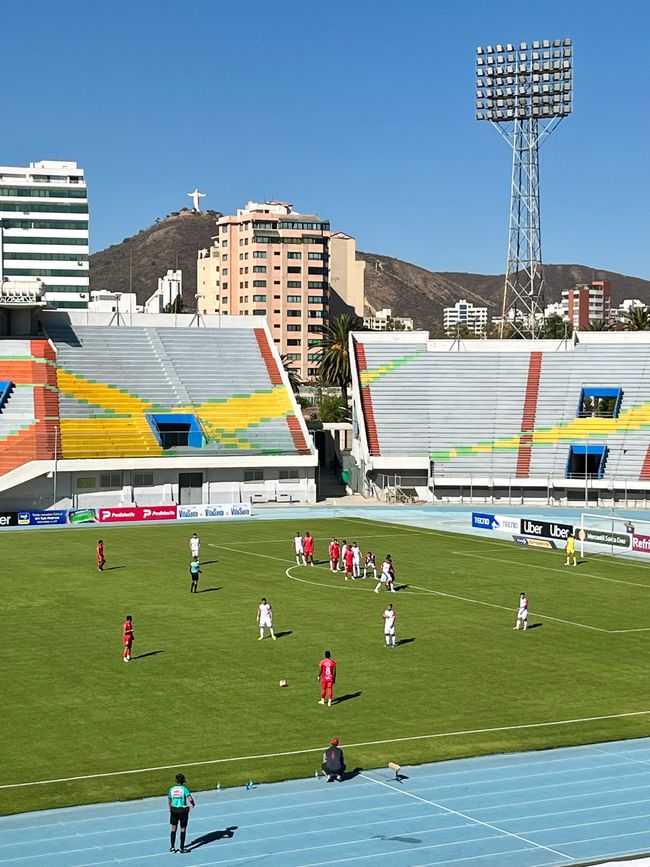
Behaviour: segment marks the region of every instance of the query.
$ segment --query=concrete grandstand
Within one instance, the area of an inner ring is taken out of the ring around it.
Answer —
[[[354,422],[353,473],[357,488],[368,496],[397,500],[454,501],[610,505],[614,500],[646,506],[650,490],[650,335],[646,332],[580,332],[570,341],[432,341],[426,332],[409,333],[355,333],[351,338]]]
[[[34,321],[35,336],[0,337],[0,508],[76,508],[163,504],[315,501],[316,493],[314,475],[317,457],[265,321],[239,317],[135,314],[127,318],[84,311],[42,311]]]

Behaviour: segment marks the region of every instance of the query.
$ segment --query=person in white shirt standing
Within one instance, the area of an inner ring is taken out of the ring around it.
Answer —
[[[353,577],[357,578],[360,577],[361,550],[356,541],[352,543],[351,549],[353,554]]]
[[[365,557],[365,561],[363,578],[365,579],[370,571],[372,571],[374,579],[377,580],[377,575],[375,555],[372,552],[368,551]]]
[[[304,553],[304,548],[303,539],[300,533],[298,531],[294,538],[294,548],[296,560],[296,565],[306,565],[306,561]]]
[[[257,610],[257,623],[259,627],[260,635],[258,639],[263,641],[265,628],[268,628],[271,636],[272,640],[276,640],[272,624],[273,616],[272,607],[263,596]]]
[[[345,558],[349,547],[347,542],[344,538],[342,541],[340,554],[341,556],[341,571],[345,571]]]
[[[387,647],[396,647],[396,628],[395,630],[396,613],[391,602],[383,613],[384,623],[384,627],[385,643]]]
[[[528,600],[525,592],[520,592],[519,605],[517,616],[516,625],[512,628],[515,630],[519,630],[522,625],[525,632],[528,627]]]
[[[396,592],[394,588],[394,581],[395,575],[391,555],[387,554],[385,559],[382,564],[380,577],[374,592],[379,593],[382,584],[386,584],[386,589],[392,592]]]
[[[189,545],[191,552],[192,558],[200,558],[200,539],[195,532],[189,540]]]

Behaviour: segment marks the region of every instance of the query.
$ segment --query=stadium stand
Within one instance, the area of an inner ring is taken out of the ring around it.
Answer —
[[[650,335],[622,333],[578,333],[573,341],[467,341],[463,343],[429,340],[426,332],[405,334],[359,333],[352,338],[355,412],[362,430],[354,449],[359,466],[364,466],[368,492],[378,475],[404,476],[425,470],[433,484],[420,485],[420,498],[427,499],[427,490],[458,486],[470,478],[486,488],[507,485],[572,488],[571,482],[589,477],[595,487],[616,487],[616,479],[627,487],[643,488],[642,482],[650,481],[650,383]],[[617,408],[613,418],[588,410],[590,396],[603,393]],[[585,451],[590,457],[585,468]]]
[[[222,488],[233,502],[246,495],[239,482],[245,482],[244,468],[255,468],[255,482],[265,475],[280,481],[280,467],[303,468],[283,474],[296,482],[288,499],[308,499],[313,493],[313,468],[317,460],[301,414],[282,371],[281,364],[266,328],[241,317],[231,317],[224,323],[210,321],[218,317],[203,317],[201,326],[190,327],[191,316],[135,315],[130,325],[114,325],[109,314],[89,314],[84,311],[45,311],[42,317],[43,337],[37,340],[0,339],[0,491],[11,489],[13,479],[1,476],[22,467],[21,480],[50,468],[38,464],[55,460],[60,474],[70,466],[99,470],[130,470],[134,460],[148,460],[146,469],[161,468],[173,457],[175,469],[205,470],[219,490],[217,468],[239,469],[239,474],[230,473],[231,486]],[[258,499],[274,499],[273,491],[255,491]],[[129,491],[119,490],[120,502],[129,502]],[[174,498],[167,479],[165,500]],[[80,504],[83,497],[70,495],[67,499]],[[41,493],[37,504],[42,507],[45,495]]]

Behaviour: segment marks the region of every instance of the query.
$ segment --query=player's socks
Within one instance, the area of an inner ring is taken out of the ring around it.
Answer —
[[[318,703],[324,705],[325,703],[325,699],[323,698],[321,698]]]
[[[182,852],[186,852],[189,850],[186,850],[185,845],[186,835],[186,831],[185,829],[181,829],[180,834],[180,851]]]
[[[173,830],[170,833],[170,838],[171,846],[170,851],[175,853],[176,849],[175,847],[176,843],[176,832],[177,831]]]
[[[330,698],[327,703],[330,708],[332,704],[332,699]]]

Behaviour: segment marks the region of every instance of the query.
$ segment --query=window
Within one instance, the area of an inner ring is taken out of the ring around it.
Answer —
[[[311,361],[320,361],[321,357],[321,353],[311,353],[309,354],[308,355],[308,360]]]
[[[6,229],[57,229],[88,230],[88,221],[54,221],[42,220],[20,219],[15,220],[9,219],[5,219],[2,226]]]
[[[326,315],[325,311],[321,310],[309,310],[308,313],[308,317],[311,318],[327,318]]]
[[[297,288],[301,288],[301,281],[287,281],[287,287],[293,289]]]
[[[301,324],[288,324],[286,327],[288,331],[292,332],[296,332],[301,331]]]
[[[308,269],[308,273],[314,275],[323,275],[327,273],[327,269],[323,267],[309,267]]]
[[[256,220],[252,222],[255,229],[273,229],[275,225],[271,222],[265,221],[258,221]]]
[[[223,276],[226,276],[228,273],[228,268],[223,268],[221,272]]]
[[[287,271],[289,273],[301,274],[301,267],[299,266],[288,266]]]
[[[58,189],[52,188],[37,188],[33,187],[23,188],[7,188],[0,188],[0,196],[15,197],[28,197],[45,198],[49,197],[62,198],[87,198],[87,193],[85,189],[76,190],[63,188]]]
[[[607,459],[608,448],[604,445],[570,445],[565,476],[569,478],[577,478],[581,479],[592,478],[601,479],[603,475]]]
[[[263,470],[244,470],[244,482],[258,482],[264,480],[264,474]]]
[[[67,253],[21,252],[4,252],[4,259],[9,260],[13,259],[24,260],[46,260],[69,261],[84,261],[88,259],[88,254],[84,253]],[[9,240],[5,239],[5,243],[12,243],[13,239]]]
[[[6,237],[6,243],[17,244],[61,245],[80,246],[88,246],[88,240],[85,238],[72,238],[34,237],[35,236],[26,237],[16,236]]]
[[[25,269],[5,268],[3,273],[7,276],[24,276],[73,277],[82,277],[88,274],[88,269],[71,270],[69,269],[41,269],[35,268]],[[79,287],[79,291],[84,291],[83,287]],[[55,288],[50,285],[49,289]]]
[[[293,338],[295,339],[288,339],[287,341],[287,345],[290,346],[300,346],[301,344],[301,339],[297,339]]]
[[[100,474],[99,481],[99,486],[103,488],[111,488],[122,487],[122,473],[120,472],[112,473]]]
[[[222,304],[227,304],[228,302],[228,296],[222,296],[222,300],[221,298]]]
[[[311,260],[323,260],[324,258],[324,254],[320,252],[309,252],[307,257]]]
[[[88,214],[88,204],[66,204],[54,203],[50,204],[20,203],[13,203],[3,202],[1,208],[2,212],[37,212],[60,213],[75,213]]]
[[[133,485],[136,487],[145,487],[153,485],[153,472],[135,472],[133,476]]]
[[[300,252],[289,251],[287,254],[287,258],[290,259],[301,259],[302,255]]]
[[[322,333],[322,326],[314,324],[309,324],[308,327],[308,331],[311,332]]]
[[[228,245],[228,240],[222,240],[221,244],[222,248],[227,247]]]
[[[299,353],[287,353],[286,358],[291,361],[296,361],[301,359],[301,354]]]
[[[279,472],[279,480],[299,480],[299,469],[281,469]]]
[[[308,344],[310,347],[313,346],[320,344],[320,340],[315,338],[311,338],[308,340]]]
[[[327,283],[320,281],[308,281],[308,289],[327,289]]]
[[[581,392],[577,415],[579,417],[617,418],[619,413],[623,393],[621,388],[604,388],[600,387],[592,388],[584,387]]]
[[[299,310],[287,310],[285,314],[289,317],[300,317],[303,313]]]
[[[223,254],[221,257],[222,261],[224,262],[228,261],[228,254]]]
[[[257,251],[253,251],[253,258],[264,259],[268,258],[267,257],[267,252],[265,251],[259,251],[255,250]]]
[[[273,298],[275,300],[281,300],[281,296],[279,295],[274,295]]]
[[[301,296],[299,295],[288,295],[287,298],[287,302],[292,303],[301,303]]]
[[[318,376],[318,368],[310,368],[312,367],[308,368],[308,375],[310,376],[314,376],[314,377]]]
[[[253,266],[253,273],[266,273],[267,269],[265,265],[257,265]]]
[[[228,288],[228,284],[229,283],[225,282],[222,285],[222,289],[225,290],[229,289]]]
[[[80,490],[94,489],[96,486],[96,477],[79,477],[76,481],[76,488]]]
[[[257,309],[253,311],[253,315],[264,316],[266,316],[266,310],[264,309]]]
[[[253,302],[266,302],[267,298],[267,296],[265,295],[259,294],[257,295],[253,295]]]
[[[266,280],[261,280],[257,279],[259,280],[253,280],[253,287],[260,288],[265,288],[267,284]]]
[[[323,296],[308,296],[308,303],[313,304],[324,304],[325,302],[325,297]]]

